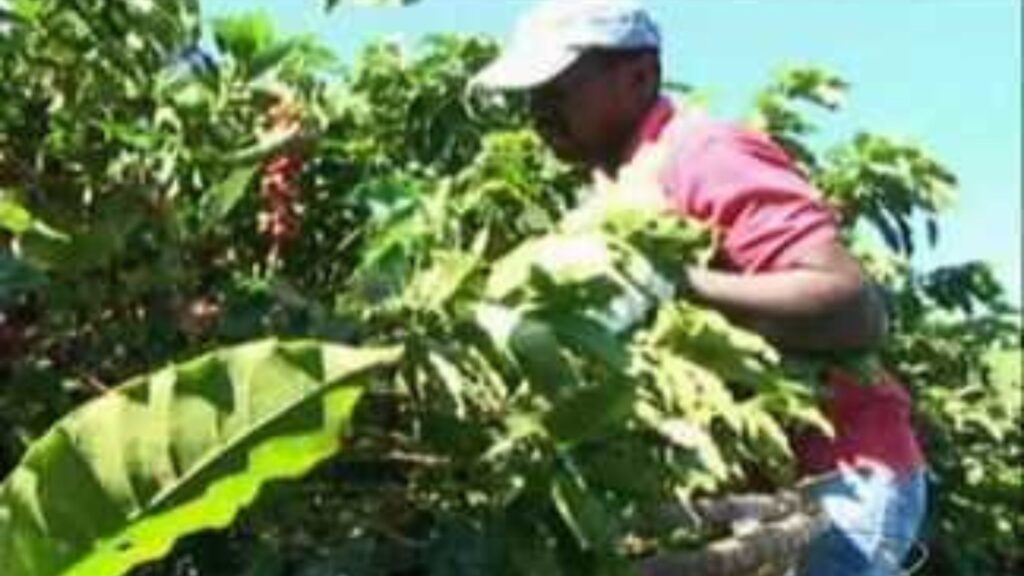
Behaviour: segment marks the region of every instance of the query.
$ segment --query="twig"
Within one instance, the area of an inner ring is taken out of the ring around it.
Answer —
[[[712,543],[702,550],[695,552],[672,553],[660,555],[638,562],[636,567],[640,576],[683,576],[689,574],[699,574],[703,576],[747,576],[760,573],[764,568],[788,563],[796,559],[810,541],[825,525],[825,519],[819,514],[798,513],[775,522],[764,524],[746,535],[729,538]]]
[[[102,395],[107,393],[110,391],[110,387],[109,387],[96,377],[93,375],[84,375],[81,379],[81,381],[89,390],[98,395]]]

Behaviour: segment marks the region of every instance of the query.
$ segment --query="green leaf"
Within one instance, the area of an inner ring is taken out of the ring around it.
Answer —
[[[20,203],[12,199],[5,198],[0,189],[0,229],[6,230],[14,235],[35,234],[56,241],[65,241],[69,240],[66,234],[56,230],[34,215]]]
[[[260,78],[294,66],[299,65],[301,70],[312,72],[316,69],[336,63],[335,55],[312,36],[299,36],[274,43],[254,55],[248,72],[251,78]]]
[[[18,203],[14,201],[0,198],[0,228],[8,231],[16,235],[23,233],[31,228],[34,222],[34,219],[31,213]]]
[[[787,457],[791,456],[791,448],[786,434],[778,422],[754,403],[742,405],[743,415],[741,420],[746,428],[747,434],[753,439],[758,440],[759,444],[766,454],[772,451],[777,451]]]
[[[58,269],[66,270],[72,267],[74,263],[75,244],[69,236],[54,236],[40,233],[34,229],[30,229],[18,238],[17,243],[19,254],[23,260],[39,269],[48,271]]]
[[[281,152],[294,145],[302,139],[301,134],[286,132],[276,132],[268,135],[259,141],[247,147],[229,153],[224,159],[226,164],[237,167],[245,167],[265,160]]]
[[[527,379],[536,391],[550,398],[561,396],[571,389],[577,387],[578,383],[576,375],[562,351],[557,337],[551,327],[538,319],[524,317],[514,327],[508,339],[508,346]]]
[[[599,498],[598,494],[591,490],[580,473],[570,461],[564,461],[556,473],[552,483],[552,500],[556,510],[575,538],[581,550],[607,551],[611,549],[616,529],[615,519]]]
[[[699,307],[681,300],[661,309],[651,331],[652,339],[716,372],[718,376],[727,381],[745,384],[754,388],[765,380],[768,367],[778,362],[778,354],[764,338],[755,333],[747,331],[733,325],[719,312]]]
[[[607,239],[599,234],[575,234],[571,235],[550,235],[525,242],[495,264],[486,286],[486,294],[493,299],[503,300],[529,287],[531,279],[540,276],[551,279],[557,285],[577,285],[603,278],[615,277],[615,255],[609,247]]]
[[[294,54],[301,47],[302,39],[294,38],[275,43],[261,50],[252,56],[250,75],[255,78],[260,76],[281,65],[287,59]]]
[[[249,184],[259,168],[259,164],[237,168],[231,172],[227,178],[217,184],[207,191],[200,201],[200,211],[203,228],[208,230],[220,222],[230,214],[244,196]]]
[[[252,503],[265,482],[300,476],[339,449],[339,437],[361,392],[358,385],[373,372],[395,363],[401,352],[396,349],[358,349],[308,342],[281,343],[270,340],[220,350],[132,381],[68,415],[32,445],[22,461],[0,486],[0,560],[5,576],[117,576],[140,564],[166,554],[178,538],[197,531],[228,526],[241,509]]]
[[[631,358],[628,350],[615,336],[611,331],[598,321],[578,313],[552,312],[543,316],[548,321],[561,342],[588,361],[599,363],[614,374],[623,375],[629,370]]]
[[[550,326],[541,320],[529,317],[519,311],[496,305],[482,304],[475,310],[475,323],[487,334],[498,349],[517,363],[523,374],[534,390],[550,398],[555,398],[579,386],[578,378],[560,346],[557,336]]]
[[[55,230],[37,219],[31,228],[17,239],[24,260],[45,271],[52,271],[72,276],[105,266],[124,253],[129,246],[129,236],[142,224],[144,216],[138,205],[123,196],[105,202],[99,206],[97,217],[87,226],[65,232]]]
[[[614,378],[574,392],[569,397],[557,403],[551,411],[545,415],[543,422],[550,435],[560,443],[567,446],[613,434],[617,425],[625,420],[631,413],[636,397],[636,387],[625,379]]]
[[[480,258],[472,254],[455,251],[441,251],[434,255],[434,261],[430,267],[417,273],[413,278],[403,295],[403,299],[415,308],[424,308],[438,311],[457,295],[480,265]]]
[[[213,24],[215,42],[220,50],[228,54],[243,64],[249,64],[256,54],[270,47],[274,41],[274,26],[271,18],[264,10],[240,15],[216,19]]]

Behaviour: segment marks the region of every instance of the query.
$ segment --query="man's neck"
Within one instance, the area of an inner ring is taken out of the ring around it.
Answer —
[[[660,131],[665,120],[655,116],[658,109],[664,105],[665,97],[659,96],[650,102],[641,112],[637,114],[629,129],[624,132],[625,136],[619,139],[621,143],[614,147],[614,151],[610,153],[606,159],[594,163],[591,167],[591,172],[599,172],[608,178],[615,179],[623,166],[629,163],[642,143],[648,132]]]

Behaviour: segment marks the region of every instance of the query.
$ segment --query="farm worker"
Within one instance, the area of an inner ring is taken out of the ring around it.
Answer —
[[[763,133],[711,119],[664,96],[661,91],[660,38],[658,26],[640,4],[623,0],[542,0],[525,13],[501,55],[474,78],[471,86],[483,90],[527,92],[537,130],[558,157],[591,170],[595,186],[650,202],[652,187],[668,208],[712,226],[722,238],[716,267],[686,270],[685,297],[721,311],[736,322],[758,332],[786,353],[867,350],[877,345],[888,328],[883,303],[858,264],[840,242],[836,216],[795,167],[787,153]],[[802,432],[792,439],[803,474],[832,476],[815,491],[829,519],[829,528],[810,545],[798,573],[807,576],[895,575],[916,538],[925,508],[925,462],[911,426],[909,395],[889,373],[879,373],[873,382],[858,382],[855,376],[836,368],[826,374],[828,394],[822,407],[835,429],[835,437]]]

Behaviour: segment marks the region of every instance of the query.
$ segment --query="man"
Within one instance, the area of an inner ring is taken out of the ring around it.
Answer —
[[[687,297],[717,309],[789,352],[862,350],[875,346],[887,330],[884,309],[853,256],[839,243],[835,216],[794,168],[787,154],[763,134],[708,119],[661,96],[660,34],[650,15],[634,2],[605,0],[544,0],[523,17],[503,54],[475,78],[472,84],[483,89],[528,91],[538,132],[561,159],[592,169],[597,184],[619,184],[615,192],[643,200],[652,191],[635,188],[655,185],[673,211],[709,223],[721,236],[721,250],[715,270],[687,269]],[[799,572],[806,576],[895,575],[915,539],[924,511],[924,460],[909,423],[909,396],[888,374],[866,384],[837,369],[828,374],[830,395],[824,408],[836,430],[835,439],[817,435],[794,439],[803,473],[838,472],[817,493],[831,522],[830,529],[813,542]],[[655,179],[625,178],[639,157],[654,148],[661,149]]]

